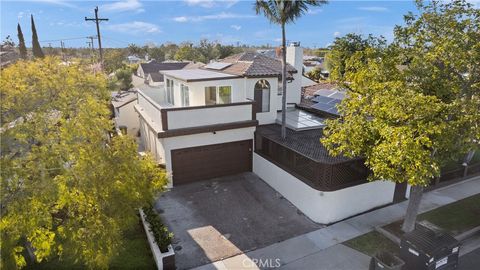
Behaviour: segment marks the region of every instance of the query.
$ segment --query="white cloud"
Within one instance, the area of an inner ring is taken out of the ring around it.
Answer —
[[[108,12],[119,12],[130,11],[134,11],[137,13],[144,12],[143,5],[139,0],[125,0],[123,1],[119,1],[108,4],[101,6],[101,10]]]
[[[282,42],[282,38],[276,38],[275,37],[274,42]]]
[[[242,28],[240,25],[231,25],[230,27],[238,31]]]
[[[214,6],[215,4],[213,0],[185,0],[186,3],[190,6],[200,6],[206,8],[210,8]]]
[[[184,16],[179,16],[181,17],[177,17],[173,18],[174,21],[179,22],[187,22],[188,20],[188,18]]]
[[[308,14],[314,15],[319,13],[323,11],[323,9],[317,8],[315,9],[310,9],[307,11],[307,15]]]
[[[334,37],[338,37],[341,33],[338,31],[337,31],[333,33]]]
[[[161,31],[160,27],[154,24],[140,21],[133,21],[133,22],[117,24],[110,24],[105,27],[109,30],[120,32],[136,34],[139,33],[146,33],[148,34],[161,33]]]
[[[78,7],[70,2],[63,0],[32,0],[32,2],[39,2],[44,3],[58,5],[72,8],[76,8]]]
[[[183,0],[190,6],[199,6],[205,8],[212,8],[216,6],[223,6],[227,8],[229,8],[234,5],[239,1],[237,0]]]
[[[22,17],[26,14],[23,12],[19,12],[17,15],[18,20],[20,20],[22,18],[24,18]]]
[[[365,7],[360,7],[358,8],[359,10],[375,12],[384,12],[388,11],[388,8],[384,7],[376,6],[369,6]]]
[[[177,22],[186,22],[190,21],[193,22],[197,22],[207,20],[216,20],[231,19],[252,18],[256,16],[252,15],[248,15],[231,13],[221,12],[221,13],[209,15],[197,16],[184,16],[174,17],[173,20]]]

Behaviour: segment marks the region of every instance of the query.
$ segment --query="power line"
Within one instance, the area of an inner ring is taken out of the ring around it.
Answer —
[[[60,41],[71,40],[75,40],[89,38],[87,37],[74,37],[72,38],[66,38],[58,39],[50,40],[38,41],[42,43],[55,42]]]
[[[101,38],[99,24],[100,21],[107,21],[110,19],[106,18],[98,18],[98,6],[94,9],[95,13],[95,18],[89,18],[85,17],[85,21],[95,21],[96,25],[97,32],[97,36],[99,49],[100,60],[100,64],[103,70],[103,55],[101,43]]]

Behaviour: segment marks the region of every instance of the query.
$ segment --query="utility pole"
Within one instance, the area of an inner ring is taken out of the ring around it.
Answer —
[[[94,44],[93,39],[97,38],[94,36],[90,36],[86,38],[90,39],[90,42],[89,42],[91,45],[92,51],[94,48]]]
[[[61,47],[61,52],[63,61],[65,61],[65,50],[64,52],[65,48],[65,45],[63,41],[61,39],[60,43]]]
[[[98,42],[99,49],[100,63],[102,70],[103,68],[103,55],[101,43],[101,38],[100,33],[99,22],[102,21],[108,21],[108,18],[98,18],[98,6],[94,9],[95,13],[95,18],[89,18],[85,17],[85,21],[95,21],[96,25]]]

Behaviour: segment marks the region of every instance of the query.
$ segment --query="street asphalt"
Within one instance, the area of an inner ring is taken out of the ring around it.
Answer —
[[[479,248],[459,258],[459,265],[458,269],[461,270],[476,270],[480,269],[480,248]]]

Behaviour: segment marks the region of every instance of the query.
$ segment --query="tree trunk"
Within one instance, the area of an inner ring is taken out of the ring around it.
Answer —
[[[287,76],[286,67],[286,42],[285,25],[286,24],[282,23],[282,74],[282,120],[281,135],[284,140],[286,137],[286,105],[287,101],[286,96],[287,96],[286,89],[286,74]]]
[[[410,192],[409,202],[408,205],[403,225],[402,226],[402,230],[405,232],[410,232],[415,228],[415,224],[419,209],[419,208],[423,193],[423,187],[421,186],[412,186]]]

